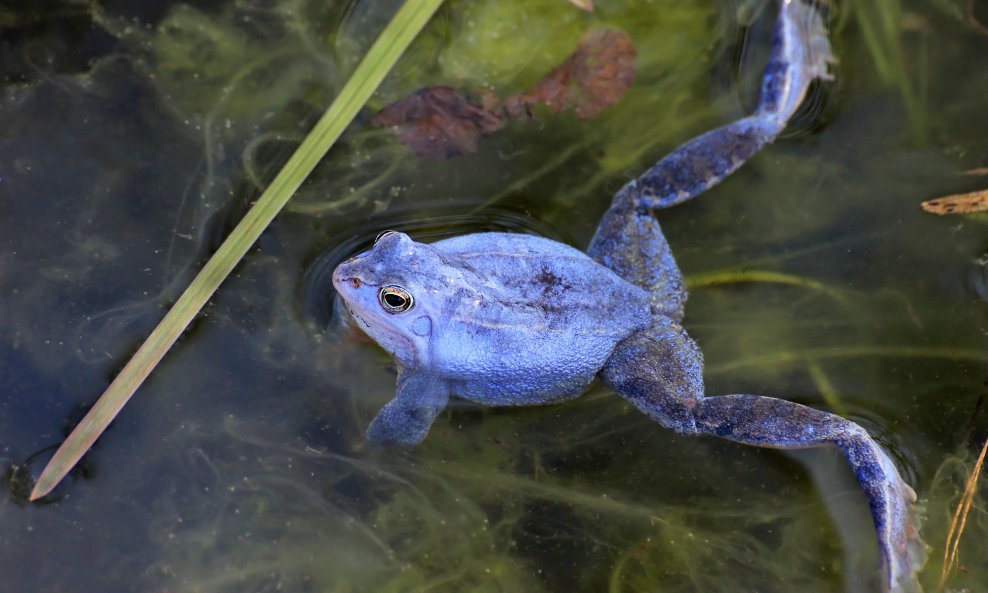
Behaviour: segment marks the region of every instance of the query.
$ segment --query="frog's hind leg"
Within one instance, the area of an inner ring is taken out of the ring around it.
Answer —
[[[727,177],[757,152],[776,138],[801,103],[813,78],[829,78],[828,65],[834,62],[821,17],[812,7],[799,0],[783,0],[774,31],[772,49],[763,78],[760,102],[755,114],[697,137],[678,148],[617,193],[599,225],[588,249],[589,255],[627,280],[652,292],[654,311],[681,320],[685,295],[681,276],[658,224],[652,219],[651,211],[689,200]]]
[[[782,0],[779,15],[775,25],[770,55],[764,70],[759,104],[754,114],[695,138],[673,151],[636,180],[629,184],[627,197],[634,197],[639,206],[653,209],[669,207],[691,199],[721,181],[735,171],[756,153],[776,138],[802,103],[814,79],[832,80],[828,66],[836,61],[831,51],[825,26],[819,13],[802,0]]]
[[[836,446],[847,460],[868,500],[877,534],[884,571],[882,590],[902,593],[919,589],[914,574],[925,560],[925,549],[919,537],[914,510],[915,493],[901,478],[892,461],[862,427],[844,418],[788,401],[755,395],[732,395],[704,397],[700,351],[677,322],[661,318],[653,327],[622,342],[600,373],[602,380],[657,423],[683,434],[708,434],[755,446],[784,449]]]
[[[686,293],[681,273],[658,223],[649,211],[641,212],[631,199],[620,201],[616,199],[601,221],[587,251],[588,255],[601,264],[614,271],[627,281],[643,288],[651,294],[651,312],[681,321],[683,316]],[[618,194],[619,198],[625,190]]]

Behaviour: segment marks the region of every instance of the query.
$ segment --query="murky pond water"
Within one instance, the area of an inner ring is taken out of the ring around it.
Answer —
[[[877,559],[867,509],[841,459],[822,451],[790,455],[666,432],[602,387],[565,406],[504,410],[454,403],[418,448],[398,451],[366,448],[361,432],[394,391],[394,368],[382,351],[339,324],[328,279],[334,265],[392,227],[426,240],[491,228],[536,233],[583,247],[615,190],[678,143],[751,109],[774,7],[762,1],[599,0],[592,15],[561,1],[461,0],[444,8],[362,114],[83,463],[49,500],[28,505],[24,485],[122,365],[311,126],[398,2],[286,2],[60,3],[0,9],[3,88],[0,107],[0,451],[8,493],[0,502],[0,576],[3,591],[204,592],[329,591],[868,591]],[[936,588],[949,515],[988,428],[979,403],[985,378],[988,218],[934,217],[918,209],[923,199],[988,187],[988,177],[961,173],[988,165],[988,43],[959,0],[846,1],[832,8],[838,76],[784,137],[721,186],[658,217],[692,286],[685,325],[706,353],[708,392],[773,395],[836,411],[862,423],[892,452],[924,501],[931,560],[921,578],[929,590]],[[388,132],[369,125],[376,109],[427,84],[518,92],[564,59],[587,29],[602,26],[626,29],[638,50],[636,81],[620,103],[592,119],[540,112],[481,141],[478,152],[447,160],[417,159]],[[951,588],[978,592],[988,580],[988,517],[983,492],[968,520]]]

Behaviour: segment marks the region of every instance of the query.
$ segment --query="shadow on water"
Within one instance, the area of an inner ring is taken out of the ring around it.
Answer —
[[[485,229],[533,233],[583,247],[615,190],[683,140],[741,115],[753,104],[774,6],[764,1],[680,3],[670,0],[602,2],[589,15],[564,2],[450,1],[348,131],[73,476],[44,504],[24,504],[25,488],[67,429],[93,401],[326,105],[397,2],[214,2],[204,3],[50,3],[31,9],[0,8],[0,248],[0,445],[7,495],[0,500],[0,570],[5,588],[22,591],[220,592],[305,591],[869,591],[876,557],[867,510],[846,467],[827,451],[788,455],[664,432],[601,386],[566,406],[489,410],[457,401],[442,415],[424,444],[408,451],[368,448],[362,430],[394,392],[394,368],[385,354],[334,320],[331,269],[392,228],[426,241]],[[923,499],[931,560],[922,581],[933,590],[951,510],[988,428],[978,403],[985,377],[985,217],[931,217],[917,207],[923,199],[985,187],[988,177],[957,174],[988,165],[985,95],[987,41],[949,2],[838,3],[830,17],[840,61],[837,84],[820,86],[784,138],[707,196],[658,214],[683,271],[694,280],[685,323],[705,352],[709,393],[760,393],[835,410],[865,425],[894,456]],[[509,94],[528,87],[568,55],[585,30],[596,25],[626,29],[639,54],[635,82],[620,103],[589,120],[540,112],[481,141],[478,152],[448,160],[416,159],[387,131],[369,126],[374,110],[423,86],[445,84]],[[988,578],[988,517],[983,487],[970,515],[951,589],[976,591]]]

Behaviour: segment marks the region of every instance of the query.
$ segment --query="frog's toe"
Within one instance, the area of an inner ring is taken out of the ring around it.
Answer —
[[[814,77],[820,79],[828,81],[832,81],[836,78],[830,68],[838,63],[837,59],[832,53],[829,39],[824,32],[820,36],[815,36],[811,39],[810,46],[810,67]],[[818,14],[816,21],[820,20]]]
[[[892,593],[920,593],[921,588],[917,579],[917,573],[927,560],[927,547],[920,537],[920,529],[921,518],[914,491],[896,475],[896,479],[887,481],[888,499],[892,502],[890,510],[889,531],[886,538],[881,542],[881,554],[886,582],[884,589]],[[891,461],[886,459],[885,463],[891,465]]]
[[[788,25],[797,28],[797,38],[803,40],[802,50],[803,54],[801,59],[803,70],[809,77],[829,81],[835,79],[829,68],[838,62],[832,51],[827,28],[822,15],[811,3],[807,3],[801,0],[787,0],[784,6],[784,20]]]

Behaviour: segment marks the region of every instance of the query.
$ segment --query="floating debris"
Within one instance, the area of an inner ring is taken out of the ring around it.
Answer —
[[[447,86],[423,88],[407,97],[385,107],[370,122],[376,127],[397,127],[401,142],[413,150],[417,155],[441,158],[448,158],[459,154],[476,152],[481,134],[489,134],[503,127],[504,123],[500,101],[492,95],[487,96],[478,103],[470,100],[466,94]]]
[[[940,215],[953,214],[963,214],[984,211],[988,210],[988,189],[968,193],[951,195],[926,201],[921,203],[921,207],[927,212]]]
[[[540,103],[545,104],[555,113],[571,108],[582,119],[594,117],[607,107],[618,102],[633,82],[636,53],[629,36],[623,31],[611,29],[591,30],[583,36],[576,51],[561,65],[548,74],[530,90],[515,95],[504,101],[508,115],[515,118],[530,114],[532,107]]]
[[[945,547],[938,591],[943,590],[945,583],[954,570],[960,570],[958,554],[958,550],[961,538],[967,524],[968,515],[972,507],[977,490],[978,481],[988,449],[988,439],[985,440],[974,466],[965,483],[962,496],[953,513]]]

